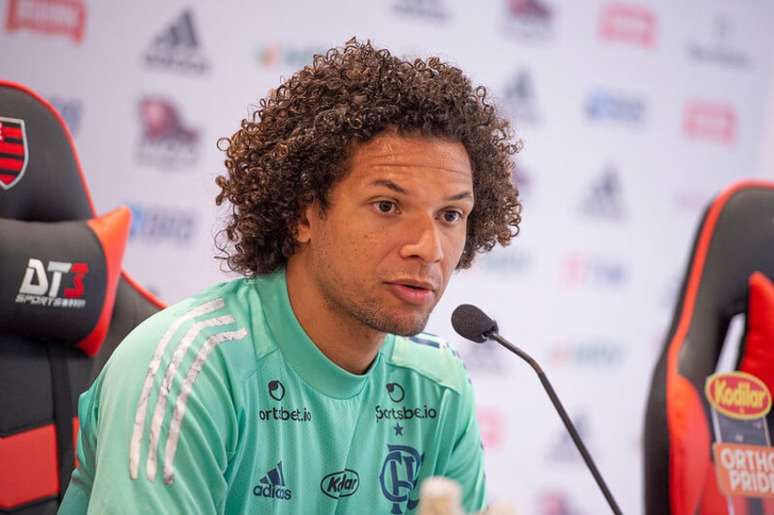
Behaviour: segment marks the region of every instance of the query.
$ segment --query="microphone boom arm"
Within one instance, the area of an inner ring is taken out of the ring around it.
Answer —
[[[555,392],[545,373],[537,362],[525,352],[514,345],[498,334],[495,330],[483,334],[487,338],[495,341],[527,362],[535,371],[537,375],[570,435],[572,439],[601,490],[614,514],[619,515],[622,513],[595,464],[591,456],[578,434],[572,422]]]

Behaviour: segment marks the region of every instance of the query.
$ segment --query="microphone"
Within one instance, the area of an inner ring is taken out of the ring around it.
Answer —
[[[476,306],[468,304],[462,304],[455,309],[451,318],[452,326],[457,333],[465,338],[478,343],[483,343],[490,339],[495,341],[527,362],[535,371],[537,375],[582,457],[597,483],[614,514],[618,515],[622,513],[575,428],[543,370],[533,358],[498,334],[498,328],[497,323]]]

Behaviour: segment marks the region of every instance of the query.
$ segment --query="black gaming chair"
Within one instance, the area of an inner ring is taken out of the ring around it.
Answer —
[[[734,185],[714,199],[707,209],[698,230],[669,333],[653,376],[646,414],[644,448],[646,513],[656,515],[726,514],[732,511],[737,515],[774,514],[773,505],[760,499],[728,498],[718,491],[711,449],[715,430],[711,421],[710,405],[704,395],[705,379],[715,372],[731,319],[736,315],[747,311],[745,336],[739,346],[737,370],[749,372],[764,380],[770,391],[774,389],[774,360],[774,332],[751,340],[751,313],[748,309],[748,286],[754,273],[766,283],[774,278],[774,182],[750,181]],[[767,418],[769,432],[774,428],[774,421],[770,412]],[[774,317],[774,312],[768,311],[760,315]]]
[[[77,402],[121,339],[140,322],[163,307],[162,303],[137,285],[121,269],[121,260],[128,233],[130,216],[126,207],[97,218],[71,137],[61,117],[49,103],[22,85],[0,81],[0,513],[29,514],[55,514],[75,463],[73,443],[77,433]]]

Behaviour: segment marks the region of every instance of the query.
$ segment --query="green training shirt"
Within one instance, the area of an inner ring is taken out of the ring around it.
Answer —
[[[117,349],[90,389],[81,396],[79,404],[80,430],[77,453],[79,461],[59,512],[65,514],[87,513],[288,514],[400,514],[416,512],[420,482],[430,476],[446,476],[461,483],[465,510],[472,512],[483,509],[485,502],[483,456],[469,379],[457,354],[442,339],[424,333],[410,339],[389,335],[367,373],[354,376],[327,359],[303,331],[290,306],[284,270],[271,275],[223,283],[154,315],[134,330]]]

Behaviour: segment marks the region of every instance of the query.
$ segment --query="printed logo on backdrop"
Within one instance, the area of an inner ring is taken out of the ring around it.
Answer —
[[[538,515],[584,515],[583,512],[578,511],[572,504],[568,496],[565,492],[557,490],[550,490],[539,494],[537,501],[537,511]]]
[[[503,448],[508,434],[508,430],[505,417],[500,409],[495,407],[484,407],[480,406],[476,408],[476,418],[478,422],[481,434],[482,445],[488,451],[497,450]]]
[[[503,90],[503,100],[501,104],[505,111],[517,128],[522,123],[535,123],[539,122],[539,116],[537,107],[535,90],[531,73],[526,70],[520,70],[513,74],[506,84]]]
[[[606,121],[619,122],[626,125],[633,126],[639,125],[643,120],[646,108],[643,100],[635,96],[618,95],[602,90],[598,90],[591,93],[588,98],[585,105],[585,114],[590,120],[597,121]]]
[[[59,308],[70,308],[81,309],[86,307],[84,279],[90,270],[87,262],[77,262],[49,261],[44,265],[44,261],[34,258],[30,258],[15,301],[16,303]]]
[[[196,210],[176,208],[164,205],[128,203],[132,213],[132,220],[129,237],[131,239],[153,244],[170,244],[183,247],[190,245],[196,232],[198,217]]]
[[[187,125],[181,116],[177,106],[167,97],[147,96],[141,99],[138,104],[138,113],[140,121],[141,135],[138,147],[137,158],[140,163],[167,171],[183,170],[189,172],[199,159],[199,153],[200,131]]]
[[[749,55],[734,45],[741,38],[735,37],[737,33],[734,21],[729,15],[715,15],[707,35],[700,40],[688,42],[687,51],[689,57],[697,62],[738,69],[750,68],[751,64]]]
[[[80,99],[76,98],[66,98],[55,96],[49,98],[50,102],[60,114],[65,121],[72,135],[76,136],[80,130],[82,114],[82,103]]]
[[[21,181],[27,168],[29,157],[27,142],[26,128],[24,120],[0,116],[0,189],[9,190]]]
[[[507,369],[499,345],[493,345],[489,343],[482,344],[478,344],[460,340],[458,347],[460,350],[461,358],[467,370],[474,375],[491,375],[498,376],[503,374]]]
[[[572,253],[562,260],[560,273],[562,286],[569,288],[575,288],[588,287],[609,290],[615,289],[625,286],[628,282],[628,270],[626,265],[619,260],[591,254],[579,253]]]
[[[600,18],[599,29],[599,35],[604,39],[625,43],[646,48],[654,47],[656,43],[657,31],[657,18],[651,10],[642,6],[623,4],[610,4],[603,8]]]
[[[489,271],[503,274],[516,275],[523,275],[529,272],[533,266],[533,255],[528,251],[520,247],[514,246],[510,246],[505,248],[497,248],[497,249],[477,257],[479,267]]]
[[[57,35],[67,37],[77,44],[81,43],[84,37],[86,20],[86,4],[81,0],[8,0],[6,24],[6,29],[10,33],[20,30],[28,30],[32,32],[49,35]]]
[[[548,447],[548,458],[552,461],[558,463],[570,464],[583,463],[583,459],[569,434],[562,425],[561,427],[556,429],[552,444]],[[594,449],[595,445],[591,436],[589,417],[587,413],[583,412],[572,417],[571,418],[579,436],[585,443],[591,455],[598,459],[598,454]]]
[[[597,370],[618,367],[622,364],[625,356],[625,349],[619,342],[615,342],[602,338],[591,338],[577,340],[561,339],[553,344],[549,352],[549,359],[552,365],[557,368],[571,367]]]
[[[210,68],[210,62],[202,53],[201,45],[198,32],[195,27],[192,9],[186,9],[166,27],[156,35],[147,51],[142,55],[145,65],[152,68],[163,69],[186,74],[202,75],[208,72]]]
[[[322,45],[291,46],[290,44],[280,43],[275,42],[258,48],[255,53],[256,62],[260,67],[269,69],[284,68],[296,70],[308,65],[312,64],[314,54],[324,54],[327,49]]]
[[[623,194],[622,182],[617,168],[612,165],[607,165],[591,185],[583,197],[580,204],[580,211],[585,216],[604,220],[619,221],[626,218],[626,209]]]
[[[517,39],[533,42],[545,40],[552,35],[553,15],[553,8],[542,0],[505,0],[503,3],[505,7],[505,33]]]
[[[392,11],[397,14],[410,17],[429,20],[437,22],[444,22],[450,17],[446,0],[394,0],[392,4]]]
[[[691,101],[685,107],[683,115],[683,132],[688,139],[707,141],[726,144],[732,144],[737,140],[738,120],[736,111],[730,104],[700,101]]]

